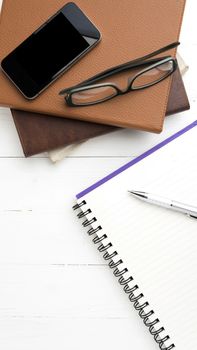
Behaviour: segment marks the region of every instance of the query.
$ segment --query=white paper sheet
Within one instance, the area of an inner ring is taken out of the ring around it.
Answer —
[[[83,209],[91,208],[92,212],[87,217],[95,216],[98,220],[93,226],[101,225],[109,240],[114,245],[112,250],[116,250],[143,293],[146,299],[171,338],[169,343],[174,343],[179,350],[192,350],[197,349],[197,220],[190,218],[183,214],[146,203],[135,198],[128,193],[130,189],[145,191],[160,195],[193,205],[197,207],[197,126],[141,161],[102,185],[83,197],[88,204]],[[180,146],[184,143],[185,147],[183,152],[179,153]]]

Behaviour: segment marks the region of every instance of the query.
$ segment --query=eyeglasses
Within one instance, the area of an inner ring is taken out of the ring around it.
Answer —
[[[148,59],[150,58],[179,45],[179,42],[175,42],[151,53],[147,55],[125,63],[111,68],[104,71],[76,85],[60,91],[60,95],[66,95],[65,98],[66,103],[70,106],[75,107],[89,106],[107,101],[117,96],[133,91],[144,89],[152,86],[162,81],[171,75],[177,69],[177,60],[170,56]],[[122,72],[125,72],[132,69],[133,70],[137,70],[137,73],[129,77],[126,89],[122,90],[119,88],[117,84],[109,82],[97,83],[97,81],[110,77]]]

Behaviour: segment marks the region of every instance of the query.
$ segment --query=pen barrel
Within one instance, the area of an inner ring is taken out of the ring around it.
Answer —
[[[170,202],[172,203],[171,206],[173,210],[181,212],[186,214],[197,218],[197,207],[183,203],[175,201]]]
[[[187,204],[169,199],[161,196],[154,195],[150,194],[152,195],[148,197],[148,202],[153,204],[156,205],[177,211],[188,215],[193,217],[197,218],[197,207]]]
[[[162,207],[168,208],[168,210],[171,206],[172,200],[167,198],[161,197],[163,196],[159,196],[152,194],[150,194],[152,195],[148,197],[148,202],[155,205]]]

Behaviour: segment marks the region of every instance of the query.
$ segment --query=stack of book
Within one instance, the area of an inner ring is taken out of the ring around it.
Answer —
[[[185,1],[166,3],[161,0],[139,1],[122,0],[121,4],[117,1],[98,0],[96,9],[93,2],[86,0],[79,0],[78,4],[93,21],[100,30],[102,35],[102,39],[99,45],[50,86],[36,99],[32,101],[27,101],[4,74],[0,71],[0,105],[11,108],[12,115],[17,129],[25,156],[31,156],[36,154],[72,144],[123,128],[132,128],[154,132],[162,132],[164,116],[189,109],[189,104],[179,68],[171,77],[149,89],[122,96],[102,104],[89,107],[77,108],[68,107],[57,93],[66,86],[71,86],[110,67],[135,59],[170,43],[178,40]],[[14,1],[4,0],[2,6],[0,28],[0,61],[24,40],[55,12],[66,3],[62,0],[58,0],[51,2],[44,0],[41,6],[39,0],[24,1],[20,0]],[[176,50],[172,49],[168,52],[171,56],[176,56]],[[120,77],[120,85],[125,81]]]

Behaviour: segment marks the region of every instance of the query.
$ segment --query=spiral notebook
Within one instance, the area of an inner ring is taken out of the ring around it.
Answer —
[[[197,348],[197,219],[191,218],[183,214],[138,200],[129,194],[128,190],[140,190],[164,196],[185,203],[197,206],[197,188],[196,184],[197,174],[197,120],[188,126],[138,157],[123,166],[77,195],[77,203],[74,208],[79,218],[83,218],[83,224],[112,270],[128,296],[129,300],[158,345],[158,349],[170,350],[174,348],[178,350],[193,350]]]

